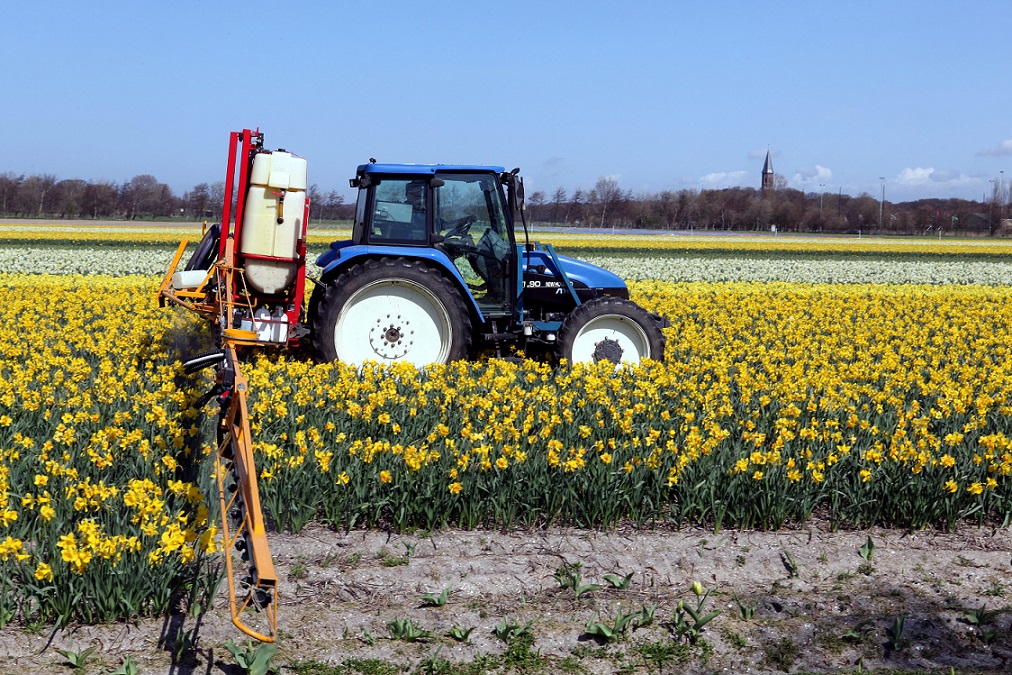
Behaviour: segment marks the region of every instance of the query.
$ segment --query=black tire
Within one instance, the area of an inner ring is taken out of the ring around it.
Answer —
[[[220,242],[221,224],[215,223],[210,226],[204,234],[184,269],[185,271],[200,270],[208,270],[214,261],[220,246]]]
[[[418,261],[401,258],[379,258],[355,265],[328,283],[325,291],[319,288],[311,298],[309,311],[314,357],[323,362],[338,360],[357,364],[369,359],[380,362],[410,361],[418,365],[449,362],[467,357],[471,341],[471,323],[468,308],[456,286],[434,269]]]
[[[616,363],[624,361],[637,362],[643,357],[659,361],[664,359],[665,339],[657,320],[634,302],[621,298],[606,296],[593,299],[577,307],[565,319],[557,335],[556,356],[569,362],[595,362],[606,360]]]

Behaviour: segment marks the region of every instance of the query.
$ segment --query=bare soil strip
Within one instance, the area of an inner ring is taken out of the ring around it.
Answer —
[[[373,659],[414,670],[432,656],[457,664],[494,661],[508,646],[494,635],[497,625],[530,626],[534,669],[580,672],[829,672],[886,669],[918,671],[1008,672],[1012,665],[1012,614],[990,612],[1011,606],[1012,536],[1008,530],[965,527],[956,533],[881,530],[833,533],[815,524],[802,530],[776,532],[623,530],[612,532],[561,530],[504,533],[446,531],[429,534],[400,535],[373,531],[338,533],[316,526],[298,535],[272,535],[271,541],[282,580],[277,665],[290,666],[316,661],[332,665]],[[62,631],[9,626],[0,632],[0,672],[34,675],[67,669],[56,648],[79,651],[98,644],[90,672],[109,672],[128,654],[148,673],[239,673],[224,645],[229,638],[242,643],[228,619],[225,598],[220,596],[213,609],[200,618],[183,615],[103,626],[78,626]],[[698,601],[690,587],[694,580],[713,591],[705,607],[723,612],[705,626],[695,646],[677,638],[673,620],[680,600],[694,609]],[[589,622],[613,623],[616,616],[656,604],[653,623],[608,644],[585,633]],[[578,566],[581,583],[602,585],[577,597],[572,588],[562,588],[555,577],[560,568]],[[406,619],[430,636],[411,641],[393,639],[388,623]],[[197,634],[195,647],[173,656],[173,645],[181,631]],[[444,607],[427,606],[422,595],[439,593],[452,589]],[[603,575],[631,575],[629,589],[613,589]],[[446,635],[452,628],[473,629],[466,644]],[[870,536],[876,548],[867,560],[858,552]],[[754,617],[744,620],[741,607],[754,607]],[[900,635],[894,633],[897,617],[905,617]]]

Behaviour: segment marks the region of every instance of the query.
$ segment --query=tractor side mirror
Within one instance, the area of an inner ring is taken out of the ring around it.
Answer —
[[[519,167],[507,172],[503,172],[500,177],[501,181],[507,186],[507,197],[510,209],[515,212],[524,210],[524,194],[523,179],[518,175],[520,170]]]

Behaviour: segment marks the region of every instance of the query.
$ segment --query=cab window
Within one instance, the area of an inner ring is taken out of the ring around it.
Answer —
[[[372,227],[368,237],[371,242],[427,243],[427,225],[428,179],[384,179],[373,187],[374,193],[372,203]]]

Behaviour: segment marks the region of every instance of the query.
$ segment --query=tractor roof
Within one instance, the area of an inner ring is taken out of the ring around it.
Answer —
[[[357,174],[398,174],[421,175],[432,175],[438,172],[456,172],[460,173],[493,172],[498,174],[505,171],[504,167],[496,166],[469,165],[431,164],[404,164],[371,163],[358,166]]]

